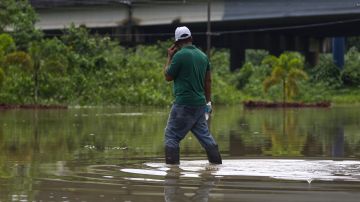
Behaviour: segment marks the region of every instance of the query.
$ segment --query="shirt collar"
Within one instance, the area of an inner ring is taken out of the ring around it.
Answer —
[[[196,47],[192,44],[188,44],[182,47],[183,48],[190,48],[191,49]]]

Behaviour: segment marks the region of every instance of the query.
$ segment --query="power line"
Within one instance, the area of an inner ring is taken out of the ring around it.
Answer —
[[[221,31],[211,32],[212,37],[213,36],[220,36],[226,34],[239,34],[243,33],[260,32],[274,31],[289,30],[301,29],[308,28],[312,28],[328,26],[341,24],[357,22],[360,22],[360,18],[355,18],[357,19],[343,20],[339,20],[328,22],[321,23],[317,23],[302,25],[294,25],[278,27],[256,28],[257,29],[236,30],[231,30]],[[151,33],[119,34],[105,34],[107,35],[115,37],[128,36],[134,36],[145,37],[147,36],[152,37],[157,36],[161,37],[168,36],[172,36],[175,34],[172,32],[163,32],[161,33]],[[208,33],[206,32],[192,32],[192,35],[205,35]],[[47,34],[45,35],[52,36],[60,36],[64,34]]]
[[[273,31],[277,31],[290,29],[294,29],[313,28],[326,26],[333,25],[342,24],[354,22],[360,22],[360,18],[356,18],[358,19],[343,20],[339,20],[330,22],[321,23],[317,23],[302,25],[295,25],[279,27],[260,28],[256,29],[239,30],[223,31],[216,32],[214,35],[231,34],[241,33],[258,32]]]

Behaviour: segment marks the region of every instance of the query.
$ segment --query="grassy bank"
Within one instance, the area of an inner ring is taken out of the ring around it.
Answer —
[[[349,88],[351,89],[345,89],[335,90],[330,92],[331,101],[335,104],[360,104],[360,89],[353,89]]]

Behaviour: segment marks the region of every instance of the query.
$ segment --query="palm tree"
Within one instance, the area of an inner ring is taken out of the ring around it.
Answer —
[[[299,89],[298,88],[298,80],[307,79],[308,77],[306,73],[302,70],[304,65],[304,61],[299,53],[290,52],[286,52],[277,57],[273,56],[269,56],[265,58],[262,62],[263,64],[268,65],[272,67],[272,71],[271,75],[264,80],[263,84],[264,92],[267,93],[270,87],[280,83],[282,85],[283,97],[283,103],[285,103],[289,97],[291,99],[298,94]]]

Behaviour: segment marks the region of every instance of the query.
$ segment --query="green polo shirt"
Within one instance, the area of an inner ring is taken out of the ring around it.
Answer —
[[[206,71],[210,71],[210,64],[208,59],[206,55],[200,50],[193,45],[189,45],[182,48],[177,52],[175,54],[172,59],[172,62],[168,68],[166,73],[170,76],[174,78],[174,85],[175,103],[184,105],[197,106],[205,105],[206,101],[204,89],[205,89],[205,79]]]

